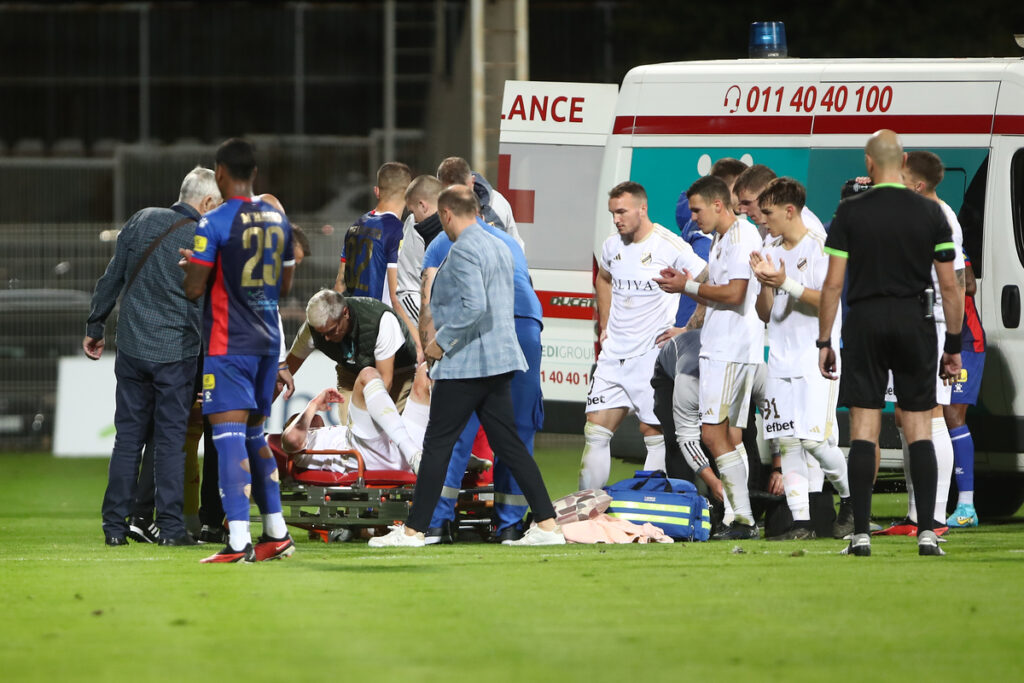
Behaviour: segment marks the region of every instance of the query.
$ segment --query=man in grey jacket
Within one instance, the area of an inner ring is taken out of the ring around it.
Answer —
[[[202,214],[221,204],[221,196],[211,170],[196,166],[183,180],[178,202],[169,208],[145,208],[131,217],[119,233],[114,256],[96,285],[82,349],[89,358],[97,361],[105,350],[104,325],[120,294],[122,298],[117,330],[115,436],[102,510],[106,545],[124,546],[129,529],[126,519],[131,511],[139,470],[140,456],[148,434],[152,433],[157,525],[161,545],[195,545],[185,528],[183,516],[185,437],[200,346],[200,307],[186,298],[182,290],[183,272],[178,266],[178,249],[192,245],[196,225]]]
[[[372,547],[401,546],[413,547],[424,546],[424,533],[439,498],[452,449],[474,410],[479,417],[497,457],[505,461],[533,511],[536,522],[518,541],[508,541],[508,545],[543,545],[564,544],[564,538],[555,523],[555,514],[538,467],[516,432],[509,382],[514,372],[528,369],[516,336],[514,318],[513,259],[507,246],[486,232],[476,221],[479,205],[473,191],[467,186],[452,186],[438,196],[438,212],[444,230],[454,245],[435,276],[431,297],[436,334],[423,349],[427,358],[436,362],[430,373],[435,383],[413,504],[407,524],[369,542]]]

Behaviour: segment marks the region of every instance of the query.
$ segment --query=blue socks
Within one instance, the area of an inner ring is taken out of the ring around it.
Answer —
[[[975,452],[973,440],[968,425],[962,425],[949,431],[952,442],[954,457],[954,472],[958,490],[962,492],[974,492],[974,460]]]
[[[229,522],[249,519],[249,499],[252,483],[246,447],[246,425],[242,423],[222,423],[212,425],[213,440],[217,449],[220,492],[225,515]]]
[[[280,494],[279,477],[276,460],[270,451],[265,438],[262,425],[247,427],[246,431],[245,446],[252,471],[252,490],[253,498],[263,515],[282,512]]]

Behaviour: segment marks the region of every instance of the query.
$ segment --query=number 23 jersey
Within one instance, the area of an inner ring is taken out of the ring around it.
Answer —
[[[197,226],[191,262],[213,268],[208,284],[204,309],[203,341],[206,355],[278,355],[279,349],[278,304],[283,268],[294,266],[291,225],[282,213],[269,204],[257,198],[233,197],[203,217]]]

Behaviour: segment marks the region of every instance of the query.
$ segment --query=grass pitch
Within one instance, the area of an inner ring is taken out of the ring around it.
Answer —
[[[838,557],[842,541],[820,540],[797,544],[764,542],[519,548],[471,544],[420,549],[369,550],[364,542],[324,545],[296,532],[297,553],[285,561],[250,565],[198,565],[211,548],[104,547],[98,512],[105,484],[106,460],[60,460],[44,454],[0,455],[0,678],[5,681],[326,680],[434,681],[537,681],[820,680],[834,676],[852,680],[1000,680],[1020,678],[1024,663],[1020,644],[1024,638],[1024,519],[949,534],[944,558],[918,558],[913,538],[875,538],[872,558]],[[573,491],[580,448],[550,439],[538,448],[538,458],[553,497]],[[890,494],[874,498],[877,516],[902,517],[905,498]],[[616,460],[611,478],[625,478],[632,468]]]

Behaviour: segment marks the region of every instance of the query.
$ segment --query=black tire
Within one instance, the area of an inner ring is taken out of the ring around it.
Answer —
[[[975,506],[982,523],[987,519],[1013,516],[1024,503],[1024,477],[1013,474],[1002,475],[975,475]],[[951,495],[951,499],[955,504],[955,497]]]

